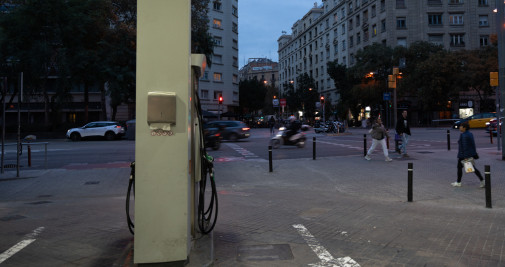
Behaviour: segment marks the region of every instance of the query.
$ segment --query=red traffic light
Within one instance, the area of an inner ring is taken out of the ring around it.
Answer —
[[[219,99],[219,104],[222,104],[223,102],[223,97],[221,96],[220,95],[218,101]]]

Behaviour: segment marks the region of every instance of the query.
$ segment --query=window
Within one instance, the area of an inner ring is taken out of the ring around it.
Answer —
[[[480,45],[481,47],[488,46],[489,44],[489,36],[487,35],[482,35],[484,36],[480,36]]]
[[[376,16],[376,5],[372,5],[371,10],[371,16],[372,18]]]
[[[385,4],[385,0],[381,0],[380,4],[380,8],[381,12],[384,12],[386,9]]]
[[[480,15],[479,18],[479,27],[487,27],[489,26],[488,21],[488,15]]]
[[[213,4],[213,9],[219,11],[221,11],[222,5],[220,1],[214,1]]]
[[[213,41],[214,39],[214,45],[217,46],[222,46],[222,37],[218,36],[214,36]]]
[[[384,19],[385,20],[381,20],[381,32],[386,32],[386,20]]]
[[[396,0],[396,8],[399,9],[404,9],[406,8],[405,4],[405,0]]]
[[[478,5],[481,6],[488,6],[488,0],[478,0]]]
[[[341,12],[341,20],[343,20],[344,19],[346,14],[345,9],[345,7],[342,7]]]
[[[354,43],[354,37],[352,36],[350,36],[349,41],[349,47],[353,47]]]
[[[232,78],[232,82],[234,83],[238,83],[238,75],[234,74],[233,74]]]
[[[216,64],[220,64],[224,63],[222,61],[222,55],[220,55],[214,54],[213,56],[213,60],[212,62]]]
[[[349,21],[348,28],[349,26],[349,30],[352,30],[353,28],[353,21],[351,18]]]
[[[221,82],[222,80],[222,73],[214,73],[213,77],[214,79],[214,81]]]
[[[436,45],[443,45],[443,35],[441,34],[434,34],[432,35],[428,35],[428,41]]]
[[[367,23],[368,21],[368,11],[366,10],[364,11],[363,12],[363,23]]]
[[[338,15],[336,11],[334,14],[334,23],[338,22]]]
[[[442,14],[428,14],[428,24],[431,26],[442,26]]]
[[[403,37],[399,38],[397,40],[397,46],[400,46],[407,47],[407,39]]]
[[[235,39],[234,38],[232,42],[233,46],[231,46],[235,49],[238,49],[238,41]]]
[[[463,15],[461,14],[449,14],[449,21],[450,25],[463,25]]]
[[[208,71],[205,71],[202,78],[200,79],[203,80],[207,80],[208,81],[209,80],[208,73],[209,75]]]
[[[208,90],[201,90],[201,94],[200,95],[201,99],[209,99]]]
[[[464,34],[451,34],[450,37],[450,46],[457,47],[465,46],[464,38]]]
[[[353,12],[353,7],[352,3],[349,3],[349,7],[348,10],[349,14]]]
[[[213,27],[216,28],[221,29],[222,27],[222,21],[218,19],[213,19]]]
[[[406,18],[404,17],[397,17],[397,29],[406,29]]]
[[[239,93],[237,92],[233,92],[233,101],[239,101]]]
[[[234,16],[238,16],[238,12],[237,7],[233,6],[232,7],[232,13]]]
[[[464,0],[449,0],[449,4],[463,4],[464,2]]]
[[[342,51],[345,51],[346,49],[346,40],[343,40],[342,43]]]
[[[232,57],[232,65],[236,67],[238,67],[238,58],[236,57]]]
[[[364,38],[364,42],[367,42],[369,39],[369,29],[367,26],[363,31]]]
[[[335,56],[338,55],[338,42],[335,42],[334,47],[334,52]]]
[[[222,91],[214,91],[214,98],[212,99],[216,100],[220,97],[218,96],[222,96]]]
[[[345,24],[346,23],[342,24],[341,28],[341,32],[343,32],[340,34],[344,35],[345,33]]]
[[[360,24],[360,15],[356,15],[356,26],[358,27]]]
[[[428,0],[428,5],[442,5],[442,4],[441,0]]]
[[[372,37],[378,36],[377,35],[377,26],[375,23],[372,27]]]
[[[232,31],[236,33],[238,33],[238,25],[236,23],[232,23]]]
[[[361,42],[361,33],[358,32],[356,35],[356,43],[358,46]]]

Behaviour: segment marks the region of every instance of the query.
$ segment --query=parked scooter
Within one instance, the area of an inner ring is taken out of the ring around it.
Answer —
[[[338,121],[328,121],[325,123],[321,123],[320,122],[319,127],[314,127],[315,133],[341,133],[345,131],[345,129],[344,124]]]
[[[309,128],[310,127],[306,125],[302,125],[301,129],[302,130],[291,136],[287,136],[287,134],[288,130],[284,127],[280,127],[278,132],[276,136],[271,139],[270,144],[274,149],[278,148],[282,145],[291,145],[296,146],[302,149],[305,145],[306,141],[305,130],[306,132]]]

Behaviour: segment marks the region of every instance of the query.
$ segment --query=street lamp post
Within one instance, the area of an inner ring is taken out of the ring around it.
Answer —
[[[396,127],[397,121],[397,96],[396,92],[397,82],[397,77],[399,73],[399,69],[398,67],[394,67],[393,69],[393,73],[392,75],[388,75],[388,87],[393,89],[393,111],[394,121],[393,119],[394,124],[393,127]]]

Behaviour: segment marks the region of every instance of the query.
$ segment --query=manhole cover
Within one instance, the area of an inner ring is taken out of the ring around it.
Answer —
[[[274,244],[272,245],[268,244],[266,245],[258,245],[242,246],[238,247],[238,255],[237,257],[238,261],[267,261],[288,260],[293,259],[293,255],[289,245],[287,244]]]
[[[101,182],[97,181],[89,181],[84,184],[86,185],[93,185],[98,184]]]
[[[26,218],[25,216],[19,215],[12,215],[10,216],[1,217],[0,220],[1,221],[10,221],[22,219]]]

